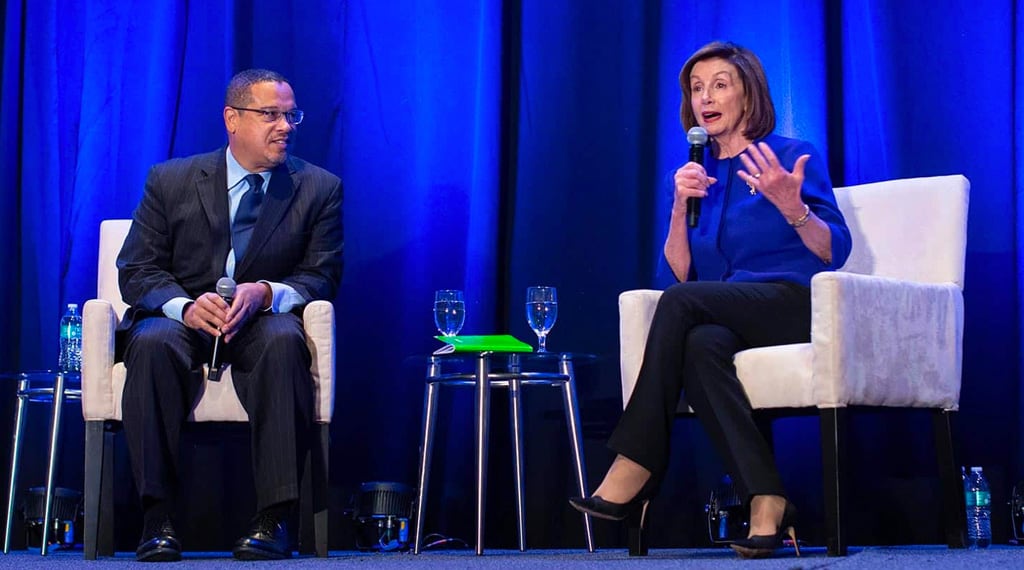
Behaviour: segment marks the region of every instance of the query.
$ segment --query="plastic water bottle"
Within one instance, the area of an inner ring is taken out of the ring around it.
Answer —
[[[82,357],[82,318],[78,311],[78,304],[71,303],[67,305],[67,309],[60,321],[60,337],[58,367],[61,372],[80,372]]]
[[[964,487],[966,500],[968,548],[987,548],[991,542],[991,497],[989,485],[984,475],[981,467],[971,467],[970,473],[965,480]]]

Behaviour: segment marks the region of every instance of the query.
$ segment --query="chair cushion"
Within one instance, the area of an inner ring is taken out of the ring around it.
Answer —
[[[248,416],[237,396],[234,389],[230,365],[225,368],[218,383],[204,380],[194,408],[188,419],[195,422],[248,422]],[[122,398],[126,377],[126,368],[122,362],[117,362],[112,369],[112,386],[113,406],[111,419],[119,421],[122,419]],[[323,400],[325,391],[320,384],[316,384],[317,411],[316,418],[317,423],[329,423],[330,414],[322,415],[325,404]]]
[[[227,366],[218,382],[203,381],[197,400],[189,419],[196,422],[215,421],[231,421],[248,422],[248,416],[241,404],[235,392],[231,372],[231,366]]]
[[[810,407],[817,405],[812,374],[812,362],[813,350],[810,342],[750,349],[735,354],[734,361],[738,376],[754,409],[775,408]]]
[[[229,365],[222,374],[220,382],[211,382],[204,380],[194,408],[189,418],[190,421],[201,422],[224,421],[231,422],[248,422],[248,416],[237,397],[235,393],[231,373],[231,368]],[[122,398],[126,377],[126,368],[122,362],[117,362],[112,369],[112,392],[114,399],[113,418],[107,418],[119,421],[122,419]]]

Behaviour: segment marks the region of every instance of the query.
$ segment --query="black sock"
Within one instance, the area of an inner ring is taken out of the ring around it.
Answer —
[[[142,497],[143,515],[144,530],[157,529],[165,520],[169,519],[173,511],[173,506],[171,500],[157,497],[146,496]]]
[[[293,500],[289,500],[271,505],[261,510],[259,514],[272,516],[278,520],[282,520],[289,517],[296,505],[297,501]]]

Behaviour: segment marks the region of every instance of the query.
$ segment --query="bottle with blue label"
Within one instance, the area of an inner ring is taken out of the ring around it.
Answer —
[[[970,472],[964,481],[964,488],[966,504],[968,547],[973,549],[986,548],[991,544],[991,495],[989,485],[984,475],[981,467],[971,467]]]
[[[82,318],[78,311],[78,304],[72,303],[67,305],[67,309],[60,321],[60,334],[58,367],[61,372],[80,372],[82,359]]]

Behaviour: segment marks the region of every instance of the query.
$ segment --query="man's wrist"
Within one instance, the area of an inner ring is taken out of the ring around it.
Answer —
[[[179,297],[175,297],[167,301],[161,306],[161,310],[166,317],[184,324],[184,310],[188,304],[193,302],[193,299],[185,296],[181,296]]]
[[[264,296],[264,302],[261,307],[261,311],[267,311],[272,309],[273,303],[273,289],[269,283],[265,281],[260,282],[265,288],[266,292]]]

